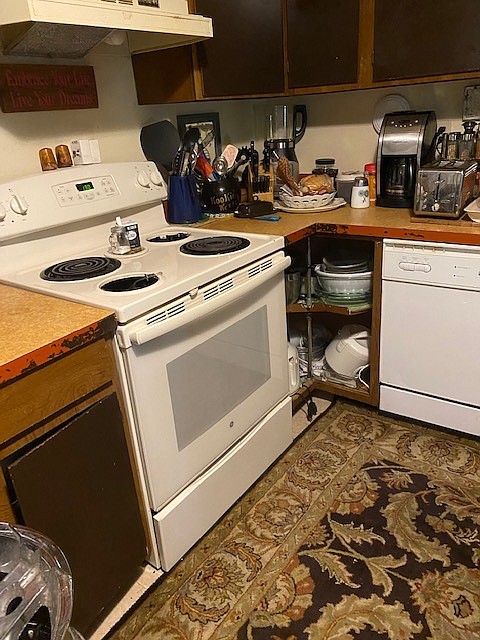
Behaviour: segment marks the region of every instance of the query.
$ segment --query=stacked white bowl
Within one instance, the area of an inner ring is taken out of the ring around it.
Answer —
[[[370,294],[372,287],[372,279],[373,271],[370,269],[368,257],[352,255],[340,255],[337,257],[324,257],[322,263],[316,265],[314,270],[320,285],[327,294],[342,296],[366,296]]]

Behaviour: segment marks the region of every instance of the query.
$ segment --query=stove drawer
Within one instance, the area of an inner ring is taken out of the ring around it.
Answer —
[[[282,402],[216,464],[209,469],[162,510],[154,516],[154,525],[160,541],[160,550],[162,569],[169,571],[191,546],[203,535],[285,450],[292,443],[291,410],[291,401],[288,397]]]

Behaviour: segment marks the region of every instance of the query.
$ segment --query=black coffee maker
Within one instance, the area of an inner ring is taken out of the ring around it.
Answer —
[[[434,159],[434,142],[436,130],[436,116],[434,111],[405,111],[385,114],[379,135],[377,153],[377,206],[400,208],[413,208],[416,177],[418,168]]]

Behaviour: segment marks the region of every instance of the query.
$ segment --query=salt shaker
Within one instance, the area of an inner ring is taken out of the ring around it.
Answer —
[[[58,167],[52,148],[42,148],[39,152],[39,157],[41,165],[42,171],[56,170]]]
[[[351,201],[351,208],[368,208],[370,203],[369,198],[369,192],[368,179],[365,177],[356,177],[352,188]]]

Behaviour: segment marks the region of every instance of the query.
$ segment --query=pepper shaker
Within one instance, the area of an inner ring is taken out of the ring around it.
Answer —
[[[63,144],[55,147],[55,153],[57,161],[58,168],[72,167],[73,163],[71,156],[70,151],[67,145]]]

